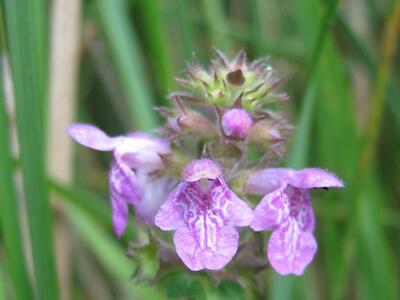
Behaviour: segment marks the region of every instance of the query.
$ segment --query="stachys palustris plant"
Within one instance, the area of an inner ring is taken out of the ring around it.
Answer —
[[[169,246],[168,235],[157,234],[157,230],[174,231],[173,242],[177,254],[182,262],[192,271],[223,269],[236,255],[245,257],[249,268],[256,267],[255,261],[263,261],[260,254],[248,245],[240,248],[243,253],[239,254],[239,231],[249,243],[260,241],[251,237],[253,231],[272,231],[266,249],[266,255],[271,266],[281,275],[292,274],[301,275],[316,253],[317,244],[313,234],[315,219],[310,200],[310,189],[343,187],[343,182],[331,172],[316,168],[297,170],[275,167],[285,155],[285,145],[292,128],[282,112],[270,109],[271,103],[286,100],[287,96],[276,91],[282,81],[264,59],[247,62],[245,51],[241,51],[232,62],[216,49],[216,57],[208,71],[195,61],[188,67],[186,78],[177,78],[177,82],[183,87],[182,91],[171,93],[169,98],[173,104],[172,108],[155,108],[167,120],[162,127],[157,129],[158,136],[139,132],[114,137],[110,137],[94,126],[85,124],[73,124],[68,129],[69,134],[79,143],[95,150],[112,152],[113,156],[109,176],[109,186],[114,230],[118,237],[122,235],[127,225],[129,215],[128,203],[134,207],[138,219],[148,226],[154,237],[151,242],[156,244],[160,251]]]

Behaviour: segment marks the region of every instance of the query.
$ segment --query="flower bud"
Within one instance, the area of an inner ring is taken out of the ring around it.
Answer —
[[[256,122],[252,128],[249,134],[249,142],[255,144],[268,145],[277,142],[284,141],[285,139],[281,134],[280,130],[270,122],[266,121],[262,121]]]
[[[247,135],[253,124],[253,121],[251,117],[245,110],[241,109],[231,109],[224,113],[222,117],[221,124],[224,134],[228,137],[236,139],[246,139]]]

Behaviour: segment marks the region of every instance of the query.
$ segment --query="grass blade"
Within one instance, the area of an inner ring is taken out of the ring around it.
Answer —
[[[111,232],[113,227],[111,217],[111,211],[110,207],[106,204],[108,201],[82,188],[74,187],[69,187],[71,186],[61,184],[53,180],[50,180],[49,183],[51,189],[60,196],[66,201],[70,202],[92,218],[101,222],[102,225],[107,227]],[[135,239],[135,232],[131,223],[129,223],[125,233],[121,238],[121,239],[126,241]]]
[[[166,104],[165,96],[173,84],[174,72],[172,69],[171,61],[165,37],[166,37],[168,33],[165,29],[165,23],[160,10],[160,2],[155,0],[147,0],[145,1],[139,1],[138,3],[141,14],[141,18],[143,23],[143,27],[144,35],[147,41],[152,70],[154,74],[157,74],[156,79],[158,82],[160,100],[159,104]]]
[[[16,299],[24,300],[32,297],[31,288],[24,256],[19,212],[18,201],[13,180],[13,165],[11,152],[6,110],[5,103],[5,97],[3,87],[3,72],[1,72],[0,81],[0,171],[0,189],[1,193],[0,210],[2,225],[2,229],[7,265],[10,275],[14,293]]]
[[[98,223],[83,212],[77,207],[68,202],[64,202],[64,207],[68,217],[76,232],[91,250],[107,271],[114,277],[116,281],[120,283],[133,299],[164,299],[163,295],[156,289],[152,289],[145,283],[140,283],[130,282],[131,278],[135,269],[135,265],[133,261],[128,259],[124,254],[123,249],[108,235],[102,230]]]
[[[289,167],[296,168],[301,168],[306,166],[308,160],[307,157],[308,151],[311,144],[310,135],[314,109],[314,105],[316,101],[318,85],[316,69],[319,61],[329,27],[330,21],[332,18],[336,9],[338,2],[337,0],[332,0],[321,21],[318,34],[311,52],[311,56],[308,70],[309,80],[305,92],[297,128],[296,135],[294,141],[294,146],[288,160]],[[296,287],[303,285],[305,282],[309,283],[312,281],[293,277],[280,277],[274,274],[271,289],[271,299],[292,299],[297,290],[300,290]],[[304,276],[308,276],[307,272]]]
[[[136,128],[145,131],[149,131],[155,128],[158,124],[156,116],[152,109],[153,107],[152,95],[149,84],[146,78],[146,73],[143,64],[143,60],[137,40],[131,25],[129,23],[129,17],[123,1],[103,0],[96,0],[97,4],[99,15],[114,63],[126,97],[128,101],[128,106]]]
[[[349,225],[345,238],[345,252],[347,255],[342,263],[342,270],[341,274],[346,278],[355,258],[355,253],[356,246],[353,238],[361,229],[365,227],[363,223],[363,210],[367,203],[375,200],[364,196],[365,191],[370,189],[372,185],[368,180],[372,173],[375,150],[377,146],[383,113],[384,103],[388,90],[389,78],[391,69],[395,55],[400,32],[400,1],[396,1],[392,12],[388,17],[385,23],[382,44],[381,62],[379,66],[368,113],[365,132],[360,144],[359,153],[355,171],[353,175],[353,186],[351,195],[354,199],[350,208],[351,219]],[[396,299],[396,290],[384,287],[389,283],[384,284],[379,280],[371,280],[366,286],[374,286],[380,297],[387,299]],[[390,279],[392,273],[390,264],[386,257],[379,265],[379,271],[381,278],[385,277]],[[390,256],[388,248],[385,248],[386,243],[381,243],[378,247],[374,247],[375,251],[370,251],[367,263],[367,267],[374,267],[374,260],[373,256],[376,251],[388,253],[386,256]],[[363,241],[373,245],[372,241],[385,238],[382,236],[374,236],[375,231],[368,232],[362,231],[358,234]],[[378,218],[374,217],[369,219],[370,226],[372,225],[378,229],[381,225]],[[383,252],[378,250],[384,248]]]
[[[233,50],[230,44],[230,42],[226,34],[229,30],[228,29],[227,19],[224,14],[223,8],[220,0],[202,0],[201,2],[203,10],[203,14],[208,28],[209,34],[210,44],[220,49],[224,52],[232,51]]]
[[[0,269],[0,300],[6,300],[6,295],[5,288],[4,284],[6,280],[5,279],[4,268],[3,266],[5,265],[1,264]],[[0,262],[2,263],[2,261]]]
[[[14,89],[17,127],[20,150],[20,155],[29,227],[37,293],[39,299],[48,299],[53,300],[58,299],[57,277],[55,268],[52,233],[52,224],[47,187],[45,179],[44,107],[46,91],[45,76],[46,64],[44,58],[46,54],[44,43],[44,27],[39,25],[45,21],[44,1],[35,1],[23,0],[19,1],[5,0],[6,32]]]
[[[192,58],[193,53],[196,53],[196,57],[202,58],[200,51],[200,49],[197,44],[196,35],[196,31],[188,15],[188,11],[193,12],[193,2],[188,1],[184,0],[175,0],[175,6],[177,17],[177,21],[180,32],[180,36],[182,47],[182,51],[185,59],[188,60]],[[184,66],[184,62],[179,62],[180,65]]]

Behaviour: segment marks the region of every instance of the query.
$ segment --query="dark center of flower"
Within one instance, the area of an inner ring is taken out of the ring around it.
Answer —
[[[228,73],[227,76],[227,81],[232,85],[236,86],[240,86],[244,84],[245,82],[245,78],[241,69],[239,69]]]

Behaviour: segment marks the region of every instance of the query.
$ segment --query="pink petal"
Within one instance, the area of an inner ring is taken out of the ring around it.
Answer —
[[[150,150],[145,150],[137,152],[129,153],[122,153],[118,147],[114,155],[118,155],[132,168],[144,170],[151,172],[152,170],[156,170],[162,167],[163,165],[162,159],[158,153]]]
[[[277,228],[280,225],[287,221],[290,213],[289,205],[289,198],[285,192],[286,186],[284,183],[280,188],[266,195],[259,203],[256,207],[254,213],[254,217],[252,222],[250,226],[254,231],[273,230]]]
[[[267,248],[267,254],[269,261],[274,269],[281,275],[293,274],[298,275],[302,275],[308,264],[312,261],[317,249],[316,241],[311,233],[301,231],[296,222],[292,219],[288,219],[288,222],[277,230],[273,232],[269,240]]]
[[[183,219],[183,214],[181,206],[178,202],[177,198],[180,194],[182,190],[185,187],[186,183],[181,183],[173,190],[166,200],[161,206],[155,217],[154,221],[156,226],[165,231],[177,229],[186,225]]]
[[[300,230],[304,231],[313,232],[314,228],[315,219],[313,210],[310,203],[310,195],[308,190],[296,188],[289,185],[286,189],[285,193],[289,199],[290,211],[290,216],[295,219],[300,229]]]
[[[117,193],[116,194],[115,190],[111,190],[110,195],[111,198],[112,214],[113,225],[114,231],[119,238],[122,235],[125,230],[128,223],[128,205],[126,201]]]
[[[121,142],[115,150],[115,156],[118,156],[132,168],[145,170],[149,172],[162,168],[164,165],[160,155],[166,155],[170,153],[170,147],[169,143],[161,139],[156,138],[144,133],[135,133],[124,137],[120,137]]]
[[[197,181],[201,179],[208,179],[213,180],[222,175],[220,168],[212,161],[208,159],[202,159],[198,160],[195,160],[188,164],[184,170],[181,178],[185,181],[192,182]]]
[[[133,132],[127,135],[127,137],[129,137],[134,138],[134,139],[136,143],[136,147],[145,147],[141,149],[151,148],[154,151],[161,154],[169,154],[171,150],[170,145],[170,144],[167,140],[156,137],[142,132]]]
[[[336,176],[334,174],[324,170],[316,168],[309,168],[297,171],[292,169],[280,168],[270,168],[254,172],[249,178],[246,189],[248,193],[258,195],[264,195],[269,193],[276,189],[284,183],[287,183],[295,187],[303,189],[322,188],[339,188],[344,186],[343,182]]]
[[[138,182],[135,174],[124,162],[117,158],[115,158],[112,164],[109,177],[110,190],[120,198],[127,202],[131,204],[136,204],[140,202],[142,192]]]
[[[290,173],[294,171],[290,169],[280,168],[268,168],[252,173],[249,178],[247,183],[246,190],[249,194],[259,195],[263,196],[274,191],[278,189],[283,185],[286,184]]]
[[[227,205],[226,209],[227,213],[225,217],[227,224],[233,226],[246,226],[250,225],[250,224],[253,219],[253,211],[246,202],[242,200],[234,193],[229,189],[224,193],[223,197],[226,197]]]
[[[233,227],[227,226],[219,228],[214,228],[215,232],[211,233],[216,237],[207,237],[205,238],[208,242],[204,244],[200,241],[205,239],[199,237],[199,232],[194,231],[187,228],[181,228],[177,230],[174,236],[174,241],[177,253],[187,267],[193,271],[197,271],[205,268],[211,270],[218,270],[223,268],[233,257],[237,251],[239,234]]]
[[[297,171],[291,174],[289,184],[298,188],[304,189],[321,188],[339,188],[344,187],[343,183],[337,176],[330,172],[321,169],[315,168],[308,168],[301,170]]]
[[[144,151],[152,151],[157,153],[166,155],[170,153],[170,144],[166,140],[160,139],[150,135],[143,133],[139,132],[135,132],[130,134],[126,136],[121,137],[122,141],[118,148],[119,154],[123,155],[127,153],[132,153]]]
[[[142,200],[137,204],[135,204],[135,211],[137,216],[145,223],[150,225],[154,225],[155,216],[159,210],[161,205],[165,202],[170,192],[173,190],[175,183],[173,180],[166,178],[153,179],[143,172],[137,172],[138,180],[143,191]]]
[[[107,135],[102,131],[96,127],[88,124],[73,124],[68,127],[67,131],[75,141],[89,148],[101,151],[111,151],[115,149],[120,142],[120,138],[112,138]]]

